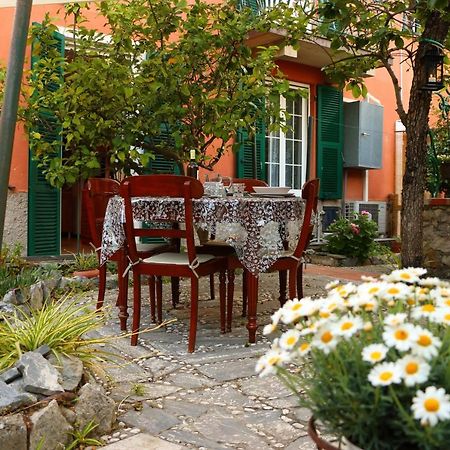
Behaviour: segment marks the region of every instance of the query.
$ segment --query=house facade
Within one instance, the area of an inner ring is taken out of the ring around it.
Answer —
[[[364,209],[369,210],[379,225],[380,232],[385,235],[397,235],[391,199],[400,195],[403,169],[403,126],[398,122],[393,87],[385,69],[377,69],[367,75],[368,96],[364,99],[356,99],[332,86],[321,69],[331,62],[331,52],[326,41],[314,43],[301,42],[298,50],[282,45],[283,36],[275,31],[268,33],[255,33],[249,36],[248,45],[252,47],[277,43],[280,47],[277,64],[289,81],[291,89],[305,89],[308,95],[296,100],[279,99],[291,114],[292,132],[269,133],[263,126],[251,142],[244,143],[237,153],[226,153],[216,166],[216,174],[239,177],[260,178],[275,186],[287,186],[299,190],[306,180],[317,177],[321,180],[320,202],[323,212],[321,223],[325,226],[340,214],[347,214]],[[61,239],[74,236],[77,231],[76,189],[57,190],[49,186],[30,157],[28,143],[23,129],[18,125],[15,136],[4,238],[6,243],[22,242],[29,256],[57,255],[61,253]],[[71,25],[65,21],[61,5],[33,5],[31,21],[40,23],[47,12],[56,19],[60,30],[58,41],[63,55],[65,47],[64,30]],[[0,22],[0,61],[7,62],[13,23],[14,7],[1,9]],[[393,62],[393,68],[402,85],[402,95],[408,96],[411,75],[401,63],[400,55]],[[101,25],[101,21],[91,9],[91,23]],[[25,69],[29,69],[32,62],[30,49],[28,49]],[[157,167],[164,168],[164,161],[156,160]],[[206,175],[200,172],[201,180]]]

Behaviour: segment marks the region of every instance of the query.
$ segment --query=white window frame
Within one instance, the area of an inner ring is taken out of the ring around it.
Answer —
[[[301,125],[302,131],[301,135],[300,160],[301,162],[300,187],[292,190],[296,195],[300,195],[301,187],[306,180],[306,168],[308,157],[307,153],[308,145],[308,123],[310,99],[310,85],[302,84],[303,83],[290,82],[290,89],[306,89],[308,93],[306,97],[302,97],[300,98],[302,106],[302,120]],[[285,174],[286,172],[286,134],[281,130],[278,132],[280,136],[274,136],[274,133],[266,133],[266,162],[266,171],[269,183],[270,185],[270,173],[269,171],[271,163],[269,159],[270,157],[270,143],[272,142],[271,137],[279,138],[279,148],[280,152],[279,157],[279,186],[287,186]],[[286,108],[286,98],[280,95],[280,105],[282,109]]]

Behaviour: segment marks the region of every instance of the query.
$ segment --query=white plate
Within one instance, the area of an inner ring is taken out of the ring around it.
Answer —
[[[269,187],[263,186],[265,187],[259,186],[254,186],[253,188],[256,194],[271,195],[284,195],[288,194],[291,189],[292,188],[286,187]]]

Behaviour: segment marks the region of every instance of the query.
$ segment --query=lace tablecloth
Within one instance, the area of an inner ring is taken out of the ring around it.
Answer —
[[[303,220],[304,202],[301,198],[292,197],[284,198],[235,197],[217,198],[202,197],[193,201],[193,210],[194,226],[214,234],[216,238],[226,242],[234,248],[242,264],[255,275],[267,271],[283,251],[283,241],[288,241],[291,249],[295,247]],[[133,212],[135,220],[140,221],[164,220],[183,221],[184,217],[183,198],[156,197],[142,197],[133,199]],[[110,199],[106,212],[103,230],[101,256],[102,264],[125,244],[125,236],[123,227],[124,217],[124,205],[122,197],[116,196]]]

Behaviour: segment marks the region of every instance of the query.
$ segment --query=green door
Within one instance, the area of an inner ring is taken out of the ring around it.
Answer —
[[[28,244],[27,242],[28,255],[33,256],[41,256],[60,255],[61,225],[61,191],[49,185],[33,158],[30,150],[29,155],[29,168],[28,173],[29,177],[28,188]],[[36,131],[40,133],[47,142],[53,142],[57,140],[61,141],[60,153],[62,149],[62,142],[59,133],[59,124],[57,118],[49,111],[42,111],[40,118],[40,124],[36,127]],[[56,31],[54,34],[55,43],[53,44],[60,54],[64,56],[64,36]],[[39,62],[39,55],[33,54],[31,62],[32,67]],[[50,84],[48,89],[57,89]]]
[[[342,199],[343,151],[343,103],[342,92],[330,86],[318,86],[318,115],[317,138],[317,176],[320,180],[320,189],[319,198],[324,199]]]

